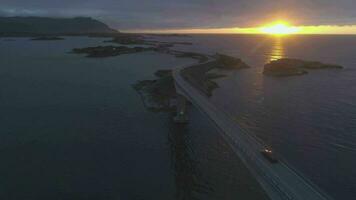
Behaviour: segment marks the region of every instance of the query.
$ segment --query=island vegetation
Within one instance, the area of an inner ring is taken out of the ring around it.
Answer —
[[[325,69],[342,69],[343,67],[339,65],[330,64],[326,64],[321,62],[315,61],[306,61],[298,59],[297,59],[283,58],[285,59],[281,59],[273,61],[272,61],[264,66],[264,72],[262,72],[266,75],[273,76],[292,76],[303,75],[308,73],[308,70]]]

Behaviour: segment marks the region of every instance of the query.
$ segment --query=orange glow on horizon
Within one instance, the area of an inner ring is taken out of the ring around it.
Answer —
[[[290,24],[288,23],[283,21],[280,21],[273,23],[270,25],[264,26],[260,28],[259,29],[260,32],[264,34],[280,35],[284,35],[295,34],[302,31],[302,29],[298,27],[288,25]]]
[[[329,25],[307,26],[290,26],[287,22],[281,21],[277,21],[277,22],[266,25],[259,27],[239,28],[241,27],[227,28],[202,28],[180,29],[149,29],[141,30],[143,29],[128,30],[122,32],[141,33],[146,33],[169,34],[256,34],[281,35],[290,35],[294,34],[298,35],[309,34],[347,34],[352,35],[356,34],[356,25],[346,25],[342,26],[336,25]]]

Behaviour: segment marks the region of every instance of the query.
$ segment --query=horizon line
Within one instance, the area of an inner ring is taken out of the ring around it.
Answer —
[[[203,33],[189,32],[184,33],[178,32],[157,32],[151,31],[153,32],[138,31],[120,30],[120,33],[131,34],[143,34],[162,35],[206,35],[258,35],[275,36],[279,36],[283,37],[287,36],[291,36],[296,35],[294,36],[313,35],[356,35],[356,33],[297,33],[285,35],[276,35],[265,33],[221,33],[207,32]]]
[[[187,28],[157,29],[122,29],[118,31],[128,33],[155,34],[247,34],[252,35],[250,34],[261,35],[272,35],[261,31],[261,27],[250,27],[246,28],[234,27],[230,27],[228,28]],[[286,35],[356,35],[356,25],[317,25],[315,26],[291,26],[299,29],[300,31],[295,33],[285,34]]]

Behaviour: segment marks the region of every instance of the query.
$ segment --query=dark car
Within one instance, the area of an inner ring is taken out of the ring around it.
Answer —
[[[266,148],[262,150],[261,153],[269,162],[274,163],[278,163],[278,160],[274,155],[272,150],[268,148]]]

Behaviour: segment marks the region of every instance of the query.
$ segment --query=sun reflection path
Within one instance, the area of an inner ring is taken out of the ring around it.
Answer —
[[[279,37],[276,37],[274,42],[273,45],[271,52],[268,57],[268,62],[274,61],[279,59],[284,58],[285,54],[285,50],[283,44],[283,39]]]

